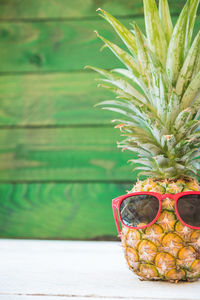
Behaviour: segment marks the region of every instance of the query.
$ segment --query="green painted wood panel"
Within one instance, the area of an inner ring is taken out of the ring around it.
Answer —
[[[8,23],[6,22],[0,23],[0,43],[4,47],[0,47],[1,67],[1,72],[37,71],[70,71],[83,69],[85,65],[90,64],[102,66],[108,68],[121,65],[108,49],[105,49],[102,53],[98,52],[102,45],[102,42],[96,36],[94,32],[95,29],[104,34],[107,38],[112,40],[115,42],[119,41],[107,22],[103,21],[99,16],[99,21],[81,21],[83,22],[73,21],[69,22],[65,21],[59,22],[44,22]],[[127,25],[132,19],[128,19],[123,21]],[[143,20],[139,20],[139,25],[143,24]]]
[[[4,45],[0,47],[1,67],[1,72],[41,72],[66,71],[83,70],[84,66],[88,64],[109,68],[120,67],[122,65],[109,49],[105,49],[100,54],[99,50],[103,43],[95,36],[94,29],[98,30],[102,34],[107,38],[120,45],[125,47],[109,25],[99,17],[98,21],[79,21],[43,22],[4,22],[0,23],[0,45]],[[144,29],[144,22],[143,18],[137,18],[137,24]],[[129,23],[135,18],[128,18],[122,21],[130,29]],[[199,29],[200,23],[197,22],[195,33]],[[198,20],[200,21],[200,16]]]
[[[0,238],[27,238],[70,239],[92,239],[99,238],[106,239],[116,237],[117,233],[114,222],[111,205],[111,199],[119,195],[124,194],[126,190],[130,188],[130,185],[124,184],[100,184],[96,183],[90,184],[58,184],[53,183],[49,184],[0,184]]]
[[[119,16],[134,14],[143,14],[143,0],[132,1],[134,0],[115,0],[114,2],[109,0],[73,0],[75,1],[67,0],[48,0],[48,6],[47,4],[47,0],[0,0],[0,18],[9,20],[10,19],[20,19],[18,18],[27,19],[32,18],[36,19],[51,18],[74,18],[89,17],[93,17],[97,15],[96,10],[99,7],[111,12],[116,15],[121,15]],[[170,8],[173,13],[179,12],[183,6],[186,0],[173,1],[175,0],[169,0]]]
[[[121,153],[121,150],[117,148],[116,141],[121,139],[119,129],[104,127],[83,127],[48,129],[44,128],[34,129],[23,128],[19,129],[5,129],[0,131],[0,180],[18,180],[25,181],[34,180],[38,181],[51,180],[95,181],[99,180],[103,181],[110,180],[136,180],[136,175],[132,170],[132,166],[126,161],[136,156],[129,152]]]
[[[24,126],[29,125],[33,126],[50,125],[77,125],[110,124],[110,120],[116,117],[115,113],[102,110],[99,108],[94,108],[94,105],[104,100],[113,99],[114,95],[110,92],[101,88],[97,88],[97,83],[94,79],[101,77],[94,73],[83,72],[77,73],[70,73],[33,74],[17,75],[12,75],[0,76],[0,125],[17,125]]]
[[[96,88],[96,84],[93,80],[96,74],[83,72],[83,67],[88,64],[109,68],[119,67],[121,63],[106,49],[100,54],[99,50],[102,45],[93,32],[95,28],[113,42],[121,44],[110,26],[97,15],[96,8],[102,7],[115,15],[121,16],[121,20],[126,26],[131,21],[136,20],[140,27],[144,30],[142,0],[133,1],[85,0],[83,5],[83,0],[47,0],[32,0],[0,0],[0,55],[1,59],[0,72],[0,176],[0,237],[76,239],[110,238],[117,234],[113,219],[111,207],[111,199],[125,192],[131,186],[126,182],[135,182],[136,174],[132,172],[132,166],[126,161],[136,156],[129,152],[122,153],[116,146],[116,141],[121,139],[119,131],[107,126],[110,119],[116,115],[93,108],[93,104],[112,96],[108,92]],[[184,1],[170,1],[171,9],[174,14],[180,11]],[[195,32],[200,28],[200,17]],[[9,128],[13,125],[20,128]],[[175,24],[176,17],[172,20]],[[134,20],[133,15],[137,15]]]

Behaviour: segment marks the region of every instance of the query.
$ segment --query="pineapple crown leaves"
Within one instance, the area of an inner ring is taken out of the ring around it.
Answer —
[[[146,32],[146,36],[135,23],[131,24],[133,29],[128,29],[108,12],[99,8],[100,15],[110,24],[128,49],[126,51],[97,33],[97,35],[103,42],[123,64],[124,68],[109,70],[89,66],[85,66],[101,74],[104,78],[100,79],[99,86],[111,90],[116,96],[116,100],[108,100],[98,104],[104,109],[111,110],[123,115],[123,119],[113,120],[117,123],[115,127],[120,129],[125,139],[117,144],[123,150],[128,150],[138,154],[138,160],[131,160],[136,170],[141,170],[144,175],[160,178],[176,178],[196,174],[200,167],[200,154],[198,149],[200,145],[200,126],[199,122],[200,110],[200,31],[192,41],[193,30],[197,11],[200,0],[187,0],[176,23],[173,28],[167,0],[159,0],[159,8],[154,0],[143,0]]]

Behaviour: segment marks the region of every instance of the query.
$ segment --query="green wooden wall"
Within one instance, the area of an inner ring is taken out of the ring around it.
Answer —
[[[114,97],[107,91],[97,89],[95,79],[99,76],[82,68],[88,64],[108,68],[119,67],[120,63],[107,49],[100,53],[101,42],[97,39],[93,31],[97,30],[109,39],[117,43],[122,44],[107,23],[97,16],[96,9],[102,7],[116,16],[127,26],[134,19],[144,30],[142,0],[28,0],[0,0],[0,172],[0,237],[32,238],[79,239],[107,239],[117,236],[111,209],[111,199],[125,192],[137,178],[127,160],[133,156],[129,153],[122,153],[116,147],[116,141],[120,139],[119,132],[110,125],[110,119],[116,115],[93,108],[94,103]],[[171,0],[170,4],[174,22],[183,5],[184,0],[175,1]]]

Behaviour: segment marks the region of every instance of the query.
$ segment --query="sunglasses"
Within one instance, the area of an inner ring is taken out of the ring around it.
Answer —
[[[121,234],[121,231],[119,223],[119,218],[123,225],[129,228],[137,229],[141,229],[146,228],[150,226],[156,222],[160,215],[161,211],[161,203],[163,199],[169,198],[174,200],[174,204],[176,215],[182,224],[193,229],[200,229],[200,192],[185,192],[174,194],[162,194],[151,192],[136,192],[120,196],[112,200],[112,205],[114,217],[116,224],[117,229],[119,234]]]

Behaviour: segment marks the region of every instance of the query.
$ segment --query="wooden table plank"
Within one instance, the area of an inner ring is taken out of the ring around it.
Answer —
[[[0,295],[0,300],[30,300],[28,299],[37,300],[60,300],[64,299],[71,300],[82,300],[91,299],[91,298],[96,300],[100,299],[119,300],[123,299],[138,300],[156,300],[152,298],[141,298],[119,297],[121,298],[115,297],[97,297],[93,296],[93,295],[88,297],[70,296],[61,295],[59,296],[47,296],[42,295],[42,296],[29,295],[23,296],[25,295]],[[162,300],[170,300],[168,299],[159,299]],[[175,298],[174,300],[176,300]],[[188,300],[187,298],[186,300]]]
[[[118,299],[149,300],[195,300],[199,299],[200,289],[200,282],[184,283],[175,284],[163,282],[151,282],[139,281],[137,277],[129,270],[124,259],[121,247],[118,242],[94,242],[46,241],[4,240],[0,240],[0,249],[1,253],[0,268],[0,295],[5,296],[20,295],[24,297],[28,295],[39,295],[44,297],[56,296],[61,299],[65,296],[67,298],[81,298],[85,299],[92,298]]]
[[[122,152],[117,147],[116,142],[123,139],[119,130],[107,127],[86,127],[85,126],[72,128],[40,128],[34,129],[30,128],[10,129],[4,129],[0,131],[0,181],[41,181],[50,180],[79,181],[116,180],[122,180],[127,181],[136,180],[136,172],[132,172],[132,165],[126,162],[132,158],[136,158],[138,156],[129,151]]]
[[[49,296],[45,295],[36,295],[28,294],[24,295],[2,294],[4,295],[0,295],[0,300],[60,300],[64,299],[71,300],[85,300],[88,298],[76,296],[76,298],[69,296],[62,295],[58,296],[54,295]],[[109,298],[109,300],[116,300],[121,298]],[[96,298],[93,297],[93,299],[100,299],[95,297]],[[137,299],[140,300],[142,299]]]
[[[60,300],[64,299],[71,300],[80,300],[93,299],[97,300],[100,299],[119,300],[124,300],[122,299],[131,300],[156,300],[155,298],[149,297],[121,297],[123,296],[117,297],[118,296],[112,297],[108,296],[102,296],[88,295],[81,297],[83,296],[75,295],[70,296],[66,295],[49,295],[51,296],[45,295],[36,295],[32,294],[20,295],[12,295],[14,294],[9,295],[3,294],[5,295],[0,295],[0,300],[2,299],[5,300],[26,300],[30,299],[35,300]],[[169,298],[159,298],[159,300],[179,300],[181,299]],[[190,300],[192,299],[188,299],[184,298],[180,300]]]
[[[141,0],[134,1],[130,0],[117,1],[113,2],[109,0],[100,1],[88,0],[84,0],[84,6],[82,0],[48,0],[48,5],[46,5],[47,1],[45,0],[0,0],[0,18],[5,20],[20,19],[25,19],[32,18],[36,19],[51,18],[73,18],[90,17],[97,16],[96,9],[100,6],[104,9],[109,11],[116,15],[143,14],[143,1]],[[181,0],[174,2],[174,0],[169,0],[169,4],[171,9],[171,12],[176,13],[180,11],[184,4],[186,0]]]
[[[121,297],[99,296],[93,296],[95,295],[83,296],[84,297],[77,295],[79,296],[74,295],[70,296],[66,295],[50,295],[52,296],[44,295],[31,295],[33,294],[27,295],[29,294],[23,295],[12,295],[14,294],[9,295],[3,294],[5,295],[0,295],[0,300],[45,300],[60,300],[64,299],[69,300],[83,300],[92,299],[97,300],[101,299],[116,300],[124,300],[122,299],[131,300],[156,300],[155,298],[139,297],[134,298],[132,297]],[[158,300],[171,300],[170,298],[161,298]],[[190,299],[180,299],[183,300],[192,300]],[[174,298],[172,300],[180,300]]]

